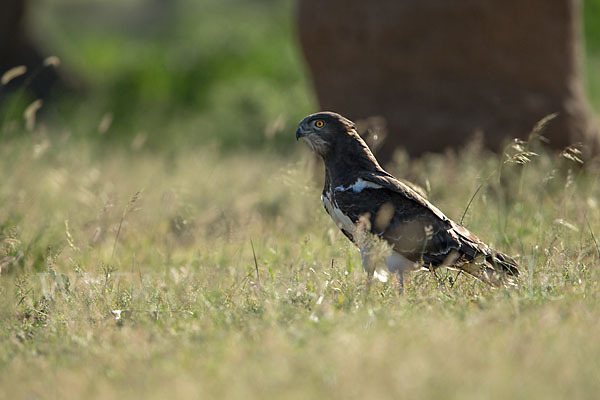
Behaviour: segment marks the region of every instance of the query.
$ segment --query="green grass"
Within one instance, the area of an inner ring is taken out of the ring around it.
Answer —
[[[600,170],[593,164],[582,170],[572,161],[543,152],[523,166],[501,163],[501,157],[484,153],[475,146],[458,155],[432,156],[410,164],[400,155],[390,170],[430,189],[430,198],[454,219],[459,219],[477,186],[484,185],[468,210],[464,223],[483,239],[517,258],[524,272],[518,290],[494,290],[469,278],[444,271],[411,274],[402,297],[392,284],[377,284],[368,292],[358,253],[327,217],[319,200],[320,187],[313,178],[323,172],[302,147],[289,158],[270,151],[221,157],[209,149],[182,151],[175,157],[125,152],[100,155],[80,144],[40,136],[6,142],[0,153],[0,239],[3,268],[0,283],[0,386],[6,398],[162,398],[166,397],[241,398],[398,398],[594,398],[599,389],[600,311],[598,278],[600,221]]]

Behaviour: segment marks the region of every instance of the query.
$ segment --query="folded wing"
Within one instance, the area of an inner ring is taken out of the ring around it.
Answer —
[[[518,275],[517,263],[509,257],[493,250],[468,230],[448,218],[426,199],[412,188],[383,171],[379,172],[364,172],[359,176],[365,183],[360,191],[344,190],[335,193],[336,200],[340,207],[354,222],[363,216],[368,216],[371,232],[379,236],[390,244],[394,250],[410,260],[426,266],[445,266],[458,268],[473,261],[480,260],[483,270],[502,272],[511,275]],[[476,268],[469,266],[465,271],[485,281]]]

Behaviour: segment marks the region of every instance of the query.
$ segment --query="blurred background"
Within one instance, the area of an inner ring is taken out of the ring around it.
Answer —
[[[62,80],[49,94],[43,82],[33,91],[22,91],[23,85],[36,86],[15,78],[10,95],[4,90],[1,107],[4,136],[19,135],[24,126],[23,111],[39,95],[47,97],[40,112],[44,121],[51,126],[67,123],[70,136],[135,147],[166,150],[191,145],[217,144],[223,149],[277,145],[292,141],[297,120],[316,108],[298,48],[293,20],[293,1],[143,0],[112,1],[44,0],[27,2],[23,24],[29,40],[38,48],[42,58],[55,55],[61,60],[57,70]],[[37,78],[49,78],[47,74],[37,72]],[[7,39],[15,43],[17,34]],[[35,72],[40,65],[28,67]],[[8,0],[3,7],[11,6]]]
[[[361,98],[361,87],[390,86],[372,80],[389,73],[370,57],[376,50],[351,47],[370,34],[357,32],[362,24],[355,19],[338,21],[326,6],[310,1],[277,0],[54,0],[4,0],[0,74],[25,63],[28,71],[3,85],[0,94],[0,111],[2,138],[21,136],[28,130],[25,115],[37,117],[37,130],[135,149],[167,150],[190,146],[216,145],[222,150],[268,148],[286,151],[294,146],[293,133],[297,122],[304,116],[321,108],[334,109],[362,122],[383,114],[383,129],[396,138],[402,132],[447,129],[458,112],[452,112],[448,121],[436,117],[435,109],[456,103],[455,99],[430,101],[431,93],[412,93],[397,104],[380,90],[364,95],[366,105],[347,104],[344,98]],[[564,71],[565,79],[555,76],[567,93],[559,93],[551,106],[539,106],[518,126],[502,125],[501,139],[525,135],[537,120],[564,106],[567,114],[573,98],[585,108],[589,97],[593,110],[600,107],[600,0],[587,0],[582,4],[572,0],[550,1],[566,10],[560,24],[550,21],[573,47],[585,50],[583,57],[559,44],[546,46],[577,71]],[[329,85],[331,72],[324,71],[321,64],[334,65],[341,35],[342,44],[350,42],[350,52],[360,67],[375,65],[366,82],[360,82],[360,71],[340,71],[348,91]],[[415,102],[417,96],[425,96],[424,113],[417,119],[438,121],[437,127],[421,126],[415,120],[410,127],[399,125],[393,118],[407,119],[395,111]],[[480,120],[458,126],[459,135],[467,136],[500,124],[497,120]],[[508,112],[502,114],[503,98],[492,92],[489,108],[506,120],[516,117]],[[576,136],[558,144],[580,141],[582,132],[568,133],[568,123],[556,136]],[[393,150],[402,146],[402,141],[388,139],[389,145],[382,155],[389,159]],[[422,32],[412,32],[415,38],[425,37],[424,32],[440,29],[436,20],[433,25],[422,24]],[[382,25],[377,14],[365,16],[365,27]],[[514,14],[514,19],[536,32],[536,24]],[[400,49],[402,59],[411,60],[411,46]],[[408,151],[418,155],[428,149],[421,144]],[[414,2],[408,1],[398,11],[410,16],[408,9]],[[578,121],[591,118],[586,110],[573,118]],[[365,131],[381,122],[377,119],[365,125]],[[427,42],[412,45],[427,50]],[[442,144],[447,145],[455,139],[449,136]],[[490,147],[498,147],[499,140],[493,139]],[[449,43],[438,43],[436,48],[447,47]],[[452,74],[438,69],[433,74]],[[393,93],[402,96],[402,86]],[[30,106],[39,97],[44,102]],[[472,106],[462,107],[472,115]],[[520,91],[510,95],[521,99]],[[409,73],[404,79],[415,81]],[[357,7],[347,12],[362,12]],[[503,25],[508,32],[515,27]],[[425,75],[422,82],[432,81]],[[539,40],[533,34],[534,46]],[[465,24],[459,18],[454,23]]]

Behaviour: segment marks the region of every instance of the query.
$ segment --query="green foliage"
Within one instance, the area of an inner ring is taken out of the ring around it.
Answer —
[[[600,0],[585,0],[583,3],[583,18],[584,32],[586,47],[589,52],[597,54],[600,50],[600,26],[597,21],[600,21]]]
[[[585,48],[587,57],[584,65],[585,75],[587,83],[587,91],[592,104],[596,110],[600,109],[600,79],[598,78],[600,69],[600,24],[597,22],[600,21],[600,0],[584,0],[584,9],[583,18],[584,26]]]
[[[45,121],[60,125],[68,118],[73,134],[87,140],[94,139],[111,144],[141,146],[153,149],[176,149],[182,146],[200,146],[212,143],[225,150],[243,147],[274,146],[280,149],[289,148],[286,132],[293,131],[298,120],[315,109],[303,63],[296,41],[292,1],[184,0],[163,2],[157,1],[94,1],[83,3],[70,0],[57,0],[43,3],[33,9],[33,25],[47,48],[61,58],[63,71],[83,86],[79,95],[66,98],[59,104],[48,104],[43,107]],[[11,114],[12,120],[20,120],[24,107]],[[110,122],[99,129],[102,119]]]

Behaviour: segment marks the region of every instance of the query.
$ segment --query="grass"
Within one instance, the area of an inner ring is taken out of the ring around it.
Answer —
[[[452,217],[459,220],[478,185],[484,184],[466,214],[465,224],[486,241],[518,258],[524,272],[517,290],[493,290],[465,276],[448,272],[411,274],[404,296],[398,295],[393,284],[377,284],[368,292],[358,253],[325,215],[319,200],[320,186],[312,178],[322,172],[304,149],[285,157],[273,152],[239,154],[223,157],[208,149],[181,152],[176,158],[129,152],[97,155],[93,148],[46,136],[6,142],[1,151],[0,226],[2,277],[0,284],[0,385],[6,398],[162,398],[166,397],[293,398],[425,397],[430,398],[593,398],[600,388],[599,299],[598,279],[600,220],[598,209],[600,170],[593,164],[582,170],[575,162],[530,146],[538,155],[525,164],[503,163],[504,158],[484,153],[475,145],[461,154],[432,156],[409,164],[400,153],[391,170],[430,189],[429,197]]]

